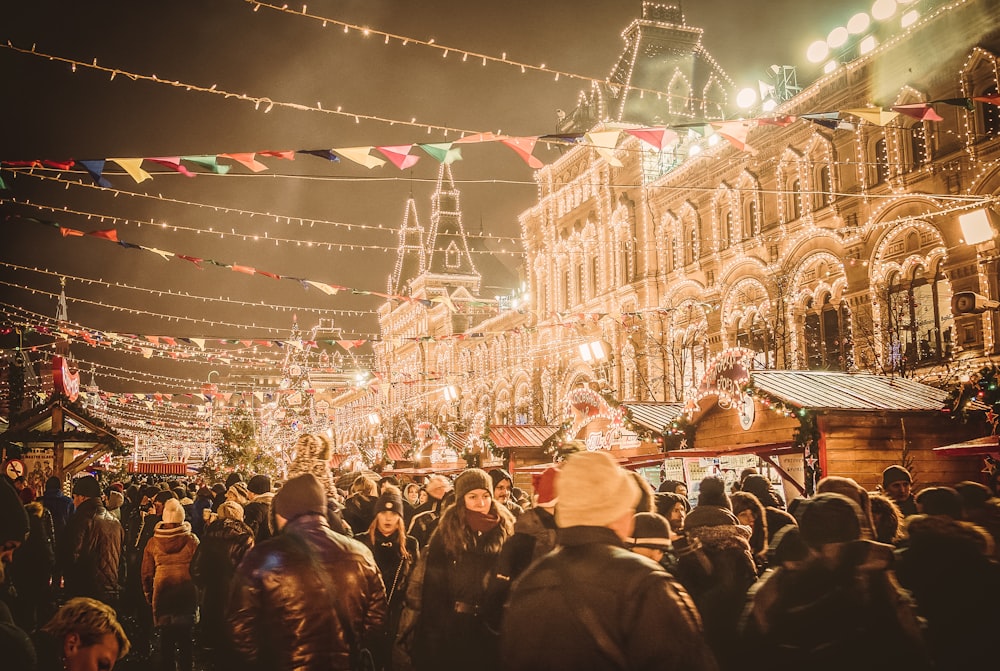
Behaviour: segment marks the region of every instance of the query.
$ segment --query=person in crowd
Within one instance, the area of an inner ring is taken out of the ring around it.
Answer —
[[[672,534],[677,535],[683,533],[684,523],[688,510],[689,505],[685,497],[672,492],[661,492],[656,494],[654,501],[656,512],[666,518],[670,524]]]
[[[419,484],[415,482],[408,482],[402,489],[402,495],[404,503],[404,521],[408,530],[417,507],[421,504],[419,502],[420,498],[421,488]]]
[[[781,497],[771,483],[765,476],[750,472],[744,479],[741,491],[755,495],[764,507],[768,532],[767,540],[770,543],[776,533],[785,526],[792,524],[796,524],[796,520],[790,512],[786,510],[786,506]]]
[[[898,507],[904,518],[918,513],[912,490],[912,478],[910,472],[901,465],[891,465],[882,471],[882,490],[894,503]]]
[[[386,487],[390,486],[395,487],[398,491],[400,488],[400,484],[397,478],[392,475],[387,475],[380,478],[377,483],[378,497],[385,491]]]
[[[517,519],[524,511],[524,510],[513,496],[513,479],[509,472],[501,468],[494,468],[488,472],[494,484],[493,495],[494,500],[507,507]]]
[[[76,479],[73,485],[73,498],[76,509],[69,521],[57,546],[57,559],[60,573],[64,578],[65,596],[70,597],[87,596],[117,607],[119,597],[119,569],[124,539],[124,530],[118,520],[108,513],[101,500],[102,493],[98,481],[92,476],[88,475]]]
[[[918,514],[940,516],[945,516],[955,520],[963,520],[963,507],[962,500],[957,491],[950,487],[929,487],[921,490],[915,497],[915,502],[917,506]]]
[[[253,532],[244,522],[244,511],[239,504],[229,501],[221,505],[214,521],[207,525],[191,562],[191,575],[199,594],[200,618],[199,640],[203,648],[210,650],[219,662],[228,657],[228,635],[226,627],[226,611],[227,601],[237,568],[245,555],[255,544]]]
[[[506,507],[493,499],[493,479],[482,469],[466,469],[455,480],[455,503],[446,509],[428,545],[421,569],[414,573],[407,591],[406,605],[400,627],[401,651],[407,653],[418,671],[435,671],[475,667],[484,671],[499,669],[497,636],[489,630],[480,614],[487,581],[496,571],[496,564],[504,543],[513,533],[514,517]]]
[[[7,591],[6,586],[8,575],[7,565],[12,563],[14,553],[25,541],[30,529],[28,517],[24,507],[21,503],[17,492],[6,477],[1,477],[0,484],[0,589],[0,602]]]
[[[194,514],[194,500],[188,495],[188,491],[186,487],[179,485],[170,489],[180,503],[185,514],[185,521],[190,522],[192,521]]]
[[[984,528],[954,518],[951,501],[943,506],[947,511],[929,512],[938,498],[951,499],[947,496],[930,495],[931,505],[924,500],[925,494],[941,487],[921,490],[917,497],[917,505],[926,511],[905,519],[908,538],[906,545],[896,553],[895,572],[900,582],[916,599],[918,612],[927,622],[927,641],[930,655],[937,668],[962,669],[988,668],[996,664],[995,651],[983,643],[1000,631],[1000,611],[996,604],[1000,589],[1000,565],[993,558],[995,541]]]
[[[355,537],[370,549],[379,568],[385,586],[388,611],[386,625],[379,639],[373,642],[371,650],[376,671],[385,671],[392,668],[391,653],[404,603],[407,583],[419,555],[418,545],[415,539],[406,535],[403,517],[404,503],[401,495],[396,487],[388,485],[382,491],[375,503],[375,516],[367,530]]]
[[[632,536],[624,538],[625,546],[632,551],[650,559],[662,566],[668,552],[672,550],[670,523],[661,514],[650,512],[639,512],[634,515]]]
[[[490,579],[484,599],[483,613],[487,623],[493,631],[499,631],[503,609],[513,583],[534,561],[551,551],[556,546],[557,532],[554,511],[558,500],[555,494],[555,484],[559,471],[558,466],[548,466],[542,473],[531,475],[534,492],[533,505],[516,519],[513,534],[504,545],[494,574]]]
[[[447,493],[452,490],[452,482],[442,475],[434,474],[429,477],[424,489],[428,496],[427,501],[416,510],[408,528],[408,534],[416,538],[421,548],[426,547],[443,511],[443,501]]]
[[[212,507],[213,511],[217,511],[218,507],[227,499],[225,497],[227,489],[224,483],[216,482],[210,488],[213,493],[213,502]]]
[[[260,543],[270,538],[273,534],[271,523],[271,505],[273,498],[272,485],[270,477],[264,474],[257,474],[250,479],[247,486],[249,502],[244,508],[243,520],[253,532],[255,543]]]
[[[193,671],[193,628],[197,606],[196,591],[189,568],[199,540],[192,532],[190,523],[185,520],[185,512],[178,499],[170,499],[164,505],[161,521],[156,525],[154,535],[145,548],[141,570],[144,594],[152,609],[154,626],[159,630],[161,663],[167,670]]]
[[[152,637],[153,614],[142,583],[142,565],[147,545],[154,536],[157,525],[161,522],[166,503],[171,500],[176,500],[173,491],[151,487],[147,490],[151,507],[143,511],[139,529],[132,552],[134,564],[130,563],[127,578],[127,589],[130,593],[130,605],[134,615],[135,629],[132,630],[134,655],[144,657],[149,655]]]
[[[980,483],[969,481],[964,481],[956,484],[954,488],[962,499],[964,519],[985,529],[994,538],[994,559],[1000,561],[1000,499],[993,496],[989,488]]]
[[[582,452],[571,454],[562,465],[554,487],[559,499],[555,512],[559,538],[559,547],[529,567],[513,587],[502,625],[500,668],[515,671],[590,669],[654,669],[696,671],[717,668],[703,637],[699,615],[687,593],[656,563],[624,548],[624,539],[632,536],[634,511],[640,495],[636,482],[605,452]]]
[[[871,510],[871,515],[874,539],[878,542],[893,545],[899,544],[905,537],[903,516],[898,507],[886,495],[879,493],[869,493],[869,503]]]
[[[673,493],[677,494],[683,498],[685,502],[685,509],[687,513],[691,510],[688,487],[684,482],[675,480],[668,480],[663,481],[659,486],[657,490],[658,493]]]
[[[226,493],[225,498],[226,501],[233,501],[244,507],[249,503],[249,491],[246,485],[241,481],[239,481],[230,486]]]
[[[278,534],[250,550],[238,567],[228,609],[228,620],[235,650],[243,659],[243,667],[280,671],[288,669],[357,669],[365,646],[378,639],[385,624],[387,606],[383,581],[371,552],[361,543],[333,531],[327,524],[327,493],[319,479],[310,472],[289,479],[274,496],[272,503]]]
[[[17,595],[17,608],[19,624],[27,631],[31,631],[51,616],[54,602],[54,598],[51,587],[55,564],[55,548],[52,515],[39,501],[32,501],[24,506],[29,518],[29,533],[24,543],[14,551],[11,572]]]
[[[44,492],[40,498],[41,503],[52,515],[55,540],[58,542],[67,523],[75,510],[72,500],[62,492],[62,484],[59,478],[54,475],[46,479]]]
[[[749,542],[757,570],[758,576],[767,566],[768,540],[769,536],[765,511],[764,507],[756,496],[746,491],[735,491],[730,496],[733,512],[740,524],[751,529],[751,534]]]
[[[332,446],[326,437],[321,434],[313,434],[305,433],[300,435],[294,447],[295,457],[288,469],[288,479],[307,473],[314,475],[321,483],[328,499],[340,502],[340,498],[329,465],[332,454]]]
[[[127,655],[130,649],[130,642],[113,608],[97,600],[83,597],[68,600],[45,625],[32,637],[38,656],[37,671],[112,671],[117,662]]]
[[[354,480],[351,486],[350,494],[346,501],[342,512],[344,519],[353,530],[363,533],[370,528],[375,516],[375,504],[378,497],[378,483],[372,478],[366,475],[359,475]]]
[[[5,669],[33,671],[37,668],[37,658],[34,646],[27,632],[18,626],[15,622],[7,604],[0,600],[0,648]],[[0,486],[7,487],[6,483]]]
[[[703,620],[707,642],[714,652],[722,669],[735,668],[741,659],[739,651],[732,646],[747,591],[757,578],[757,569],[749,542],[752,532],[733,515],[731,502],[725,491],[725,482],[719,478],[711,476],[701,480],[697,505],[685,518],[685,530],[689,544],[700,545],[700,552],[692,553],[687,560],[680,564],[678,577],[694,599]],[[702,573],[705,564],[703,556],[710,568],[707,575]]]
[[[18,492],[22,505],[32,502],[36,500],[36,493],[34,488],[30,484],[25,484]]]
[[[655,497],[656,493],[649,482],[638,472],[631,470],[627,470],[628,475],[634,479],[640,491],[640,497],[639,501],[636,505],[636,512],[655,512]]]
[[[202,486],[197,491],[193,506],[193,516],[190,522],[194,533],[201,538],[205,529],[207,520],[213,509],[213,495],[212,490],[207,487]]]
[[[929,669],[927,656],[913,604],[896,583],[889,569],[893,548],[863,539],[864,527],[861,510],[854,501],[838,493],[822,493],[800,505],[798,534],[806,547],[804,558],[792,569],[786,564],[769,573],[751,591],[742,624],[743,639],[737,647],[744,659],[766,660],[769,669],[780,671],[799,669],[882,671],[888,668]]]
[[[816,493],[838,493],[848,497],[858,505],[862,512],[862,520],[865,528],[874,535],[874,522],[872,514],[871,495],[852,478],[839,476],[826,476],[819,481],[816,486]]]
[[[105,506],[109,514],[110,514],[121,523],[122,522],[121,513],[121,508],[124,502],[124,494],[116,489],[110,489],[105,496]]]

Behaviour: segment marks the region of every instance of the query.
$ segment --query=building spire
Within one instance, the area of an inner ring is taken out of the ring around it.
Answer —
[[[411,195],[407,201],[403,219],[399,232],[399,239],[396,263],[389,280],[388,293],[401,295],[409,293],[407,289],[409,282],[426,271],[426,259],[424,245],[424,229],[420,226],[416,207],[416,203],[411,191]]]
[[[469,252],[467,237],[463,227],[459,192],[454,183],[450,164],[441,164],[439,171],[436,190],[432,198],[432,208],[430,230],[426,241],[427,257],[427,266],[430,273],[437,275],[455,275],[479,279],[480,276]]]

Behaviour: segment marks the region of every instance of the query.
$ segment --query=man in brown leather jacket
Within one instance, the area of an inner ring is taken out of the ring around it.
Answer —
[[[117,608],[119,593],[119,568],[124,537],[124,531],[119,521],[107,511],[102,502],[100,485],[94,477],[89,475],[77,479],[73,485],[73,500],[76,508],[58,541],[57,551],[60,570],[64,578],[65,597],[91,597]]]
[[[623,539],[632,535],[634,509],[640,498],[639,486],[606,452],[582,452],[571,455],[561,467],[555,486],[558,501],[555,515],[558,528],[557,549],[538,560],[514,583],[503,621],[501,636],[502,668],[511,671],[556,671],[581,669],[614,671],[649,669],[687,671],[715,671],[717,663],[705,642],[698,612],[685,590],[658,563],[625,549]]]
[[[274,497],[272,504],[279,534],[250,551],[239,565],[229,606],[229,620],[235,648],[252,668],[274,670],[297,669],[357,669],[359,656],[369,640],[374,640],[384,625],[387,607],[383,582],[371,552],[361,543],[331,530],[326,521],[326,496],[320,481],[310,473],[289,480]]]

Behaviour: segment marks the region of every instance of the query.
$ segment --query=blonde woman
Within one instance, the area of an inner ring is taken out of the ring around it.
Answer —
[[[83,671],[93,669],[112,670],[117,662],[127,654],[130,648],[130,643],[113,609],[109,606],[94,599],[80,597],[68,600],[32,639],[39,658],[37,667],[38,671]]]

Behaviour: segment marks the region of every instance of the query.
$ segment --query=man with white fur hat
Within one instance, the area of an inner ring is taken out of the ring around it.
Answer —
[[[508,671],[579,669],[682,669],[692,671],[718,668],[704,640],[700,618],[689,596],[673,578],[652,560],[626,550],[624,542],[633,534],[633,515],[641,494],[636,483],[606,452],[583,452],[570,455],[561,467],[554,486],[558,501],[555,514],[559,547],[531,566],[514,584],[503,621],[501,637],[502,667]]]

